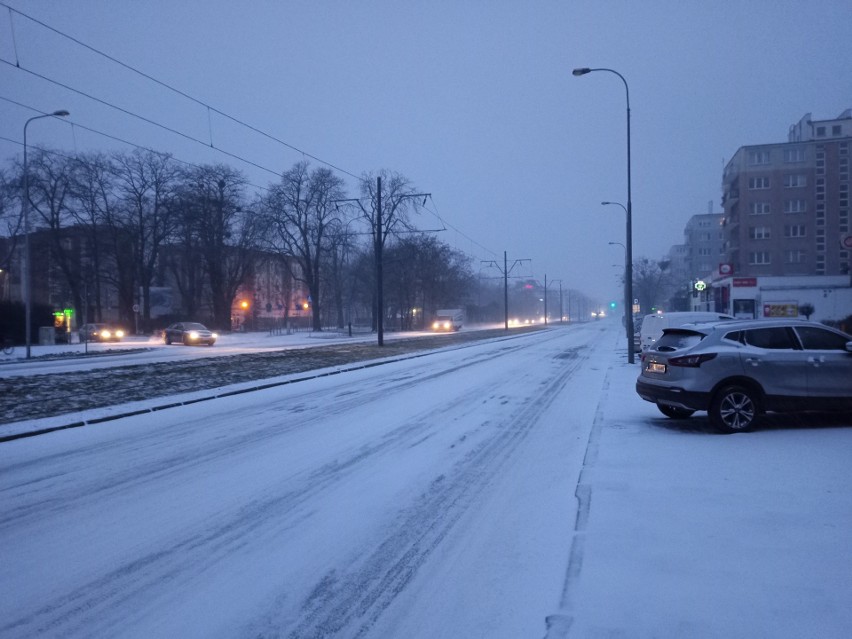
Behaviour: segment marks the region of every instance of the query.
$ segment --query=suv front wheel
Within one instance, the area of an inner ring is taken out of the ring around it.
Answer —
[[[716,394],[708,411],[710,421],[716,430],[723,433],[745,432],[751,429],[759,413],[757,394],[753,390],[740,386],[733,385],[724,387]]]

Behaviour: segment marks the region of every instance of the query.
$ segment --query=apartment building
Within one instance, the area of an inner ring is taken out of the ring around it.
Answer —
[[[719,272],[712,282],[712,299],[715,310],[746,317],[798,316],[800,306],[807,304],[815,309],[814,320],[839,320],[852,314],[852,285],[850,263],[852,240],[849,217],[850,149],[852,145],[852,109],[847,109],[835,119],[814,121],[809,113],[789,128],[787,142],[740,147],[726,166],[723,175],[723,196],[725,249]]]
[[[849,273],[850,250],[843,244],[850,232],[849,217],[850,147],[852,143],[852,109],[847,109],[835,119],[815,121],[808,114],[790,128],[787,142],[740,147],[726,166],[723,177],[723,202],[726,249],[724,260],[736,275],[747,277],[801,275],[836,275]]]

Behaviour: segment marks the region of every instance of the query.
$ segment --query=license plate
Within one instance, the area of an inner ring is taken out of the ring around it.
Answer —
[[[666,365],[654,362],[650,362],[646,367],[646,371],[653,373],[666,373]]]

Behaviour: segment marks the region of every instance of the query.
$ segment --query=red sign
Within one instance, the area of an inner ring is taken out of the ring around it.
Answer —
[[[757,278],[744,277],[742,278],[733,278],[732,285],[735,287],[757,287]]]
[[[732,275],[734,271],[732,264],[728,263],[719,263],[719,273],[724,276],[728,275]]]

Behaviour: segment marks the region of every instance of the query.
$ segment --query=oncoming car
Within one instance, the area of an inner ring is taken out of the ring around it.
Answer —
[[[195,322],[179,322],[168,326],[163,333],[164,344],[169,345],[175,342],[182,343],[186,345],[196,345],[205,344],[211,347],[216,341],[218,335],[208,329],[202,324]]]
[[[750,430],[763,412],[852,410],[852,336],[821,324],[796,320],[736,320],[713,323],[692,324],[665,330],[661,338],[641,355],[641,372],[636,383],[636,391],[644,400],[655,403],[664,415],[676,419],[687,418],[697,411],[707,411],[711,425],[720,432],[730,433]]]
[[[78,332],[81,342],[116,342],[121,341],[125,335],[124,330],[104,323],[91,323],[81,326]]]

